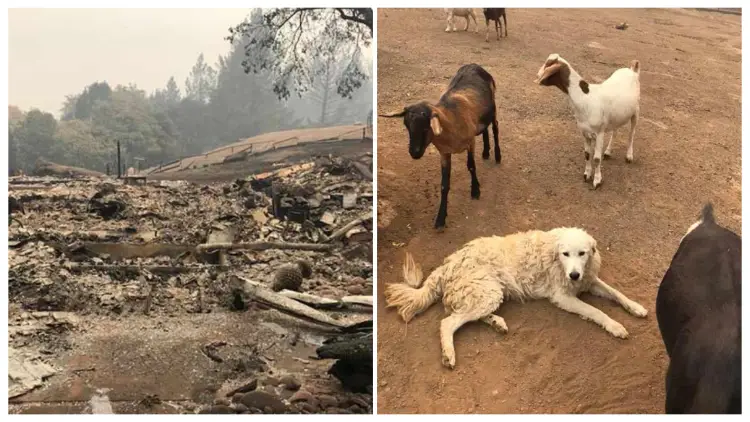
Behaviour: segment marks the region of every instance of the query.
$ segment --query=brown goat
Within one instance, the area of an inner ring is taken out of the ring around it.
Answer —
[[[486,36],[485,41],[488,42],[489,32],[489,21],[494,21],[498,41],[500,37],[500,33],[498,27],[501,26],[500,19],[502,17],[504,23],[505,37],[507,37],[507,27],[506,8],[484,8],[483,11],[486,21]]]
[[[451,155],[467,150],[467,167],[471,175],[471,197],[478,200],[480,196],[480,187],[476,174],[476,168],[474,159],[475,137],[481,133],[483,137],[483,159],[489,159],[489,136],[488,127],[493,126],[495,161],[500,164],[501,156],[499,145],[495,98],[495,83],[493,78],[487,71],[477,64],[469,64],[461,67],[451,81],[447,89],[435,105],[424,101],[405,107],[402,111],[379,115],[383,117],[403,117],[405,125],[409,133],[409,153],[413,159],[420,159],[431,142],[441,154],[442,177],[441,182],[441,200],[435,224],[435,229],[443,229],[447,213],[447,198],[450,186]]]

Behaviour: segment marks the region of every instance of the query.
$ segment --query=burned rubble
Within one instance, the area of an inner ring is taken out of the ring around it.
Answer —
[[[305,370],[294,374],[279,366],[280,356],[302,339],[312,339],[310,354],[326,340],[347,332],[346,328],[372,319],[373,270],[372,265],[372,162],[370,154],[358,158],[320,157],[312,161],[223,183],[203,184],[162,180],[133,185],[109,178],[14,177],[10,181],[9,202],[13,203],[13,221],[9,221],[9,312],[10,346],[47,365],[72,344],[76,333],[103,321],[178,319],[185,316],[242,312],[262,319],[279,310],[291,327],[297,319],[305,321],[300,327],[270,330],[269,338],[279,336],[267,348],[251,350],[237,344],[196,345],[226,378],[222,382],[238,390],[225,398],[203,394],[177,406],[182,413],[371,413],[372,389],[345,389],[335,376],[328,375],[332,362],[300,357]],[[140,412],[161,407],[168,399],[146,396],[139,403]],[[289,377],[277,383],[271,372]],[[244,392],[234,384],[256,385]],[[39,388],[40,382],[30,381],[22,384]]]

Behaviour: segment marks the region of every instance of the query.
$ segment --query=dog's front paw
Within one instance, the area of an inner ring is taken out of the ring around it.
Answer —
[[[454,352],[447,352],[444,350],[442,354],[442,365],[449,369],[454,369],[456,361],[455,354]]]
[[[648,312],[644,307],[639,304],[635,302],[631,302],[628,306],[627,310],[633,315],[639,317],[643,318],[647,316]]]
[[[619,323],[615,321],[610,321],[604,328],[612,335],[619,338],[626,339],[629,335],[626,329]]]

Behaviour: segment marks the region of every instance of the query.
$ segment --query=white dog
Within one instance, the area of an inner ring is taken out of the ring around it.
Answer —
[[[557,228],[546,232],[537,230],[513,234],[504,237],[494,236],[475,239],[445,259],[443,264],[430,274],[421,288],[422,272],[408,252],[403,269],[406,284],[389,284],[384,291],[387,307],[395,307],[407,323],[416,315],[428,308],[441,297],[449,315],[441,321],[440,333],[443,365],[452,369],[456,361],[453,337],[456,330],[469,321],[479,320],[488,324],[500,332],[507,333],[508,328],[504,318],[493,314],[504,300],[547,299],[559,308],[595,322],[615,337],[625,338],[629,335],[624,327],[601,311],[577,298],[580,293],[586,292],[615,301],[630,313],[639,317],[646,317],[647,310],[598,278],[601,259],[595,239],[581,228]]]
[[[466,26],[464,30],[468,31],[469,26],[470,22],[469,18],[473,19],[475,26],[475,32],[478,32],[478,26],[475,13],[472,8],[444,8],[447,16],[447,26],[444,32],[456,31],[454,17],[464,17],[466,20]]]

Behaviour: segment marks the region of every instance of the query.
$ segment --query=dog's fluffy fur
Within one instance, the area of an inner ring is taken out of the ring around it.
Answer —
[[[529,231],[501,237],[497,236],[478,238],[468,243],[445,259],[443,264],[429,275],[422,286],[422,272],[408,252],[403,269],[405,284],[389,284],[384,291],[387,307],[395,307],[406,322],[435,303],[441,296],[446,310],[450,315],[441,320],[442,365],[453,369],[456,360],[453,339],[454,332],[468,321],[481,320],[504,334],[509,330],[504,319],[493,314],[504,300],[518,300],[547,299],[560,308],[594,322],[616,337],[625,338],[629,335],[624,327],[601,311],[576,298],[580,293],[587,292],[615,301],[632,314],[639,317],[646,317],[647,310],[598,278],[601,259],[595,239],[583,230],[576,228],[558,228],[548,231]]]

